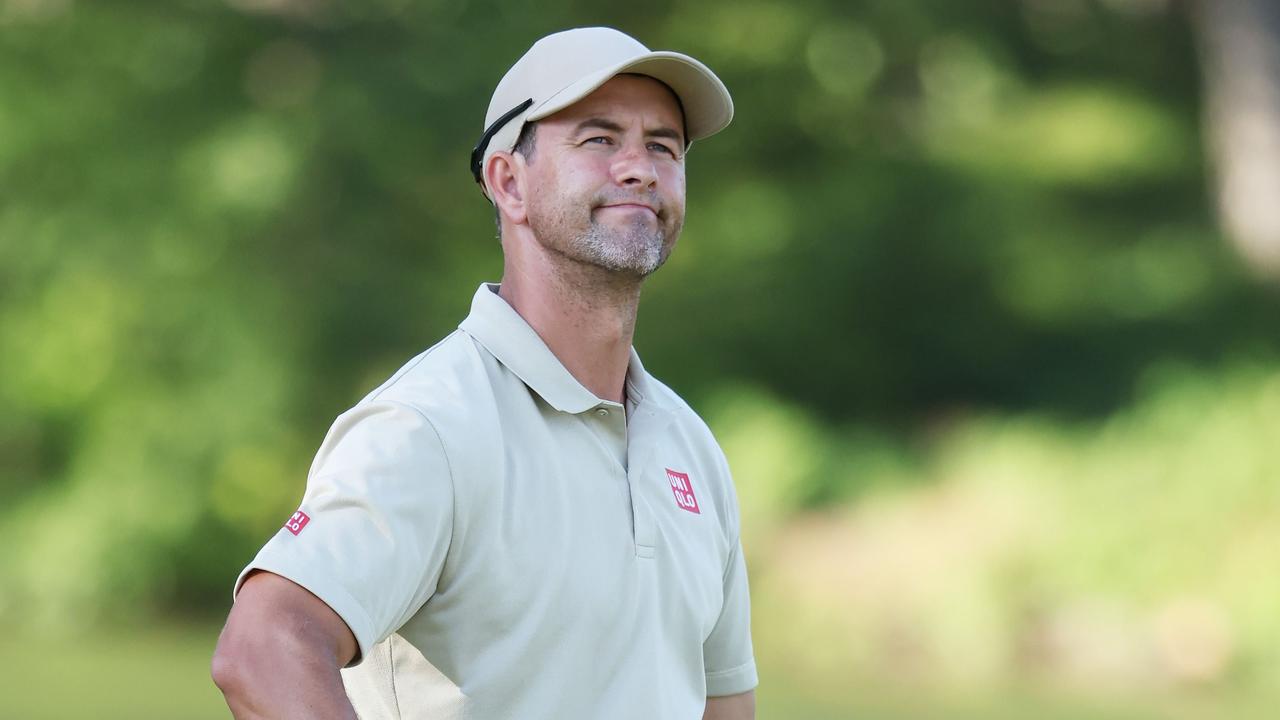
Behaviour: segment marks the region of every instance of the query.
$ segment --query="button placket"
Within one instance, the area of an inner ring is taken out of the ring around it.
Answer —
[[[629,444],[629,449],[637,450],[629,459],[627,476],[632,504],[634,537],[637,558],[653,558],[655,554],[657,535],[655,516],[645,496],[644,490],[647,474],[653,469],[649,467],[658,440],[671,416],[643,409],[634,413],[629,433],[642,438],[636,445]]]

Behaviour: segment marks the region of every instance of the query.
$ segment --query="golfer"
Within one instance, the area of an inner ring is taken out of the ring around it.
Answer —
[[[237,718],[555,719],[664,720],[753,717],[757,675],[750,638],[747,578],[740,544],[737,502],[727,464],[708,428],[678,396],[648,373],[631,345],[642,284],[673,252],[684,220],[686,157],[692,143],[724,129],[734,113],[728,90],[703,63],[675,52],[654,52],[616,29],[588,28],[555,33],[536,42],[497,84],[471,164],[479,187],[495,207],[505,262],[501,284],[481,284],[459,329],[408,363],[334,423],[313,462],[301,506],[240,575],[231,612],[213,659],[213,676]]]

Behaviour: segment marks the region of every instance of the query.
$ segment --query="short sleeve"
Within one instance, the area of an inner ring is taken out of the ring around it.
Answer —
[[[412,407],[393,402],[375,401],[360,404],[339,417],[331,429],[313,463],[299,512],[307,518],[279,530],[237,579],[236,592],[250,571],[264,570],[286,577],[319,597],[345,621],[359,644],[361,659],[367,657],[372,647],[400,628],[433,595],[451,541],[453,516],[453,491],[449,465],[441,439],[427,418]]]
[[[750,630],[750,604],[746,569],[740,541],[735,541],[723,577],[724,601],[719,618],[703,645],[707,692],[709,697],[738,694],[753,689],[759,682],[754,660]]]

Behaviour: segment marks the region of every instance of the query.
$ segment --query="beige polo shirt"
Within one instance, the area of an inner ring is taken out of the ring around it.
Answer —
[[[646,373],[633,351],[625,385],[629,408],[601,400],[578,383],[492,285],[482,285],[461,328],[413,360],[334,423],[313,463],[301,508],[240,575],[259,568],[287,577],[320,597],[344,619],[360,645],[361,660],[342,672],[350,697],[362,718],[701,719],[706,697],[744,692],[758,683],[750,638],[747,576],[740,546],[738,509],[727,463],[707,427],[676,394]]]

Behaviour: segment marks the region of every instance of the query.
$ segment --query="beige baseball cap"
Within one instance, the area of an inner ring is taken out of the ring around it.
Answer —
[[[552,115],[587,96],[615,75],[629,73],[650,76],[666,84],[678,97],[683,109],[687,143],[713,135],[727,126],[733,117],[733,101],[723,82],[704,64],[684,54],[667,51],[652,51],[631,37],[611,27],[574,28],[540,38],[508,71],[495,88],[485,119],[485,129],[471,156],[472,174],[488,196],[483,179],[483,166],[495,151],[512,151],[524,124]]]

